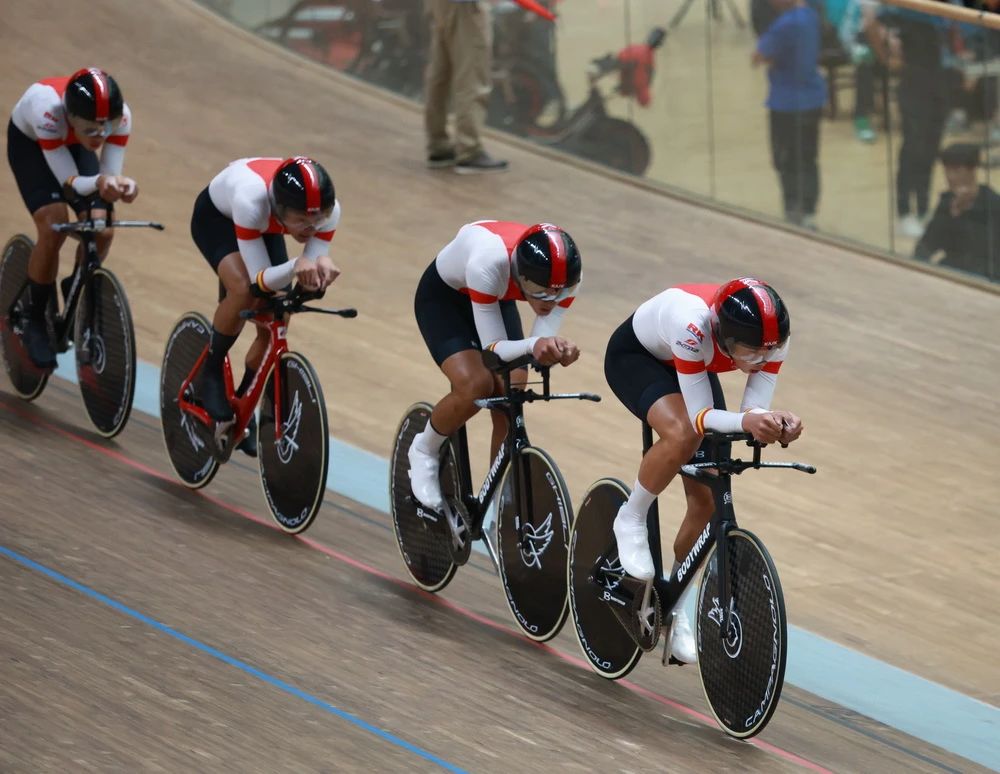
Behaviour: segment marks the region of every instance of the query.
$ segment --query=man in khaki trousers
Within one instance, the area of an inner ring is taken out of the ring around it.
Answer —
[[[492,30],[490,13],[485,0],[425,0],[425,7],[430,20],[432,34],[425,84],[425,124],[427,135],[428,166],[435,168],[454,166],[456,172],[465,174],[499,171],[507,169],[507,162],[493,158],[482,147],[480,133],[485,121],[487,106],[492,86],[491,77]],[[455,115],[454,142],[449,136],[447,128],[449,95]]]

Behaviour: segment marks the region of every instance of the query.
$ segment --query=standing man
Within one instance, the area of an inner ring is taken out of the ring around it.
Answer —
[[[759,38],[752,60],[754,65],[766,64],[768,68],[769,88],[766,104],[769,110],[772,158],[781,186],[785,221],[815,230],[815,214],[819,196],[819,178],[818,159],[821,110],[827,99],[826,84],[818,68],[820,44],[820,19],[816,11],[803,0],[769,0],[778,16]]]
[[[507,161],[493,158],[482,147],[480,136],[492,87],[491,74],[492,33],[490,14],[485,0],[424,0],[431,26],[431,44],[425,84],[425,124],[427,136],[428,166],[434,168],[453,166],[456,172],[463,174],[504,171],[508,165]],[[449,96],[455,115],[454,140],[449,136],[447,126]]]

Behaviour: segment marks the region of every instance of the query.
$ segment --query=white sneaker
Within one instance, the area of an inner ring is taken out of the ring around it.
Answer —
[[[698,657],[695,637],[685,609],[678,609],[675,614],[670,636],[670,652],[674,658],[686,664],[692,664],[697,663]]]
[[[920,219],[916,215],[911,214],[901,217],[899,224],[899,231],[901,235],[913,239],[918,239],[924,234],[924,227]]]
[[[439,458],[435,455],[430,455],[418,448],[414,441],[408,452],[409,468],[409,477],[413,494],[422,505],[435,511],[440,511],[443,507],[444,503],[439,480]]]
[[[623,505],[615,518],[613,529],[617,543],[620,562],[623,569],[631,576],[640,580],[648,580],[654,577],[654,566],[648,543],[648,533],[645,519],[630,511]]]

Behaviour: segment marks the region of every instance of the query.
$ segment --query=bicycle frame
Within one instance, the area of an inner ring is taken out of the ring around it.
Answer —
[[[489,506],[508,468],[530,444],[524,422],[523,401],[517,399],[517,393],[524,393],[521,389],[511,387],[510,369],[504,372],[504,398],[485,399],[494,403],[483,406],[503,411],[508,421],[507,434],[491,464],[478,494],[474,495],[471,488],[472,480],[466,426],[462,425],[457,434],[457,450],[462,501],[470,516],[470,540],[483,539],[495,567],[499,572],[499,562],[496,550],[482,529]],[[521,503],[522,475],[515,469],[513,484],[515,502]],[[549,395],[549,371],[545,368],[542,373],[544,397]],[[526,502],[531,504],[530,480],[525,482],[528,489]]]
[[[235,396],[231,366],[227,357],[224,368],[224,374],[227,396],[234,409],[234,437],[238,438],[244,432],[261,397],[266,379],[262,378],[271,373],[283,354],[288,351],[287,338],[287,320],[277,319],[270,311],[263,311],[250,318],[257,326],[268,328],[271,336],[261,362],[247,391],[241,396]],[[185,398],[193,381],[199,372],[207,356],[209,347],[207,345],[180,388],[177,400],[181,411],[194,416],[210,429],[215,423],[205,409]],[[274,400],[276,441],[280,441],[283,431],[281,412],[282,382],[279,369],[274,372]]]
[[[147,227],[163,231],[163,225],[152,221],[140,221],[130,220],[109,222],[99,218],[73,222],[53,224],[52,228],[55,232],[72,234],[80,240],[82,253],[74,268],[69,289],[66,296],[62,313],[56,315],[53,324],[55,335],[55,347],[58,352],[66,352],[69,347],[68,338],[71,326],[84,285],[101,265],[95,234],[107,228],[130,227]]]
[[[666,613],[671,612],[714,546],[718,544],[718,563],[720,602],[726,612],[721,632],[728,631],[732,610],[727,563],[726,539],[730,530],[737,526],[732,494],[732,477],[749,468],[791,468],[814,474],[816,468],[798,463],[761,463],[761,445],[753,443],[753,461],[729,458],[723,459],[720,451],[722,444],[747,439],[747,434],[719,434],[712,439],[711,461],[683,465],[680,470],[681,475],[698,481],[711,489],[715,505],[713,515],[676,571],[664,579],[660,535],[658,500],[654,500],[647,515],[647,525],[650,549],[654,564],[654,577],[652,583],[659,599],[660,609]],[[605,601],[629,609],[635,599],[623,583],[612,590],[607,588],[607,584],[599,584],[604,587],[601,593]],[[590,577],[596,581],[605,578],[609,555],[617,548],[613,542],[596,562]],[[643,422],[643,454],[652,446],[652,427]]]

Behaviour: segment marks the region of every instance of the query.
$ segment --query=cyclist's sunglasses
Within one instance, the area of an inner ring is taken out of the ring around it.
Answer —
[[[121,120],[120,118],[99,122],[95,122],[87,121],[83,119],[76,118],[72,121],[75,134],[90,138],[106,138],[112,134],[117,128]]]
[[[525,279],[520,282],[520,287],[526,298],[529,298],[542,301],[561,301],[573,295],[578,285],[574,285],[562,288],[554,287],[545,287]]]

